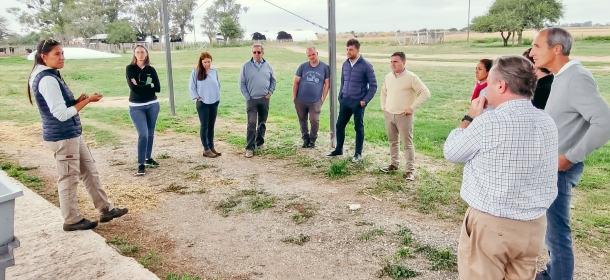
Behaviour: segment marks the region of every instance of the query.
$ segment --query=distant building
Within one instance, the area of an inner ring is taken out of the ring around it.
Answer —
[[[108,39],[108,34],[97,34],[89,38],[89,43],[106,43],[107,37]]]
[[[246,34],[245,39],[248,40],[253,40],[280,41],[289,41],[300,42],[313,41],[318,39],[317,35],[314,31],[310,30],[284,30],[282,31],[260,31],[252,33]]]

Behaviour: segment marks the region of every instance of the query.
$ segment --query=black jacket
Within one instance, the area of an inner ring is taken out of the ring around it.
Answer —
[[[129,64],[126,68],[126,77],[127,83],[130,89],[130,94],[129,101],[133,103],[144,103],[152,101],[157,99],[156,93],[160,92],[161,90],[159,79],[156,70],[151,66],[145,66],[143,69],[138,66]],[[150,84],[146,85],[146,81],[148,77],[151,77],[154,88],[152,88]],[[132,78],[136,80],[137,84],[138,85],[134,85],[131,81]]]
[[[532,98],[532,103],[536,108],[544,110],[551,91],[551,86],[554,79],[554,74],[550,74],[538,80],[533,99]]]

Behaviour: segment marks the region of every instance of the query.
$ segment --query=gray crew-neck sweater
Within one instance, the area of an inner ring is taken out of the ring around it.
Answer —
[[[565,154],[566,158],[573,163],[583,162],[584,158],[596,149],[606,144],[610,138],[610,108],[600,94],[596,83],[592,74],[577,61],[571,61],[567,68],[555,75],[550,94],[545,110],[553,119],[557,125],[559,140],[559,155]]]
[[[245,63],[242,67],[239,78],[240,91],[246,100],[263,98],[268,94],[273,94],[276,87],[276,79],[275,79],[272,67],[263,58],[259,64],[255,64],[254,58]]]

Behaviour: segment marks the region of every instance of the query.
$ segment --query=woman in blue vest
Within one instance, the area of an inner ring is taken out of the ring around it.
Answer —
[[[91,154],[82,137],[82,128],[78,112],[91,102],[96,102],[103,98],[101,94],[96,93],[90,96],[83,94],[76,100],[58,70],[64,68],[64,56],[63,49],[60,43],[52,39],[48,39],[40,42],[37,47],[34,62],[28,85],[28,96],[31,104],[36,101],[41,117],[43,138],[50,150],[54,152],[58,174],[58,191],[60,207],[64,221],[63,230],[68,231],[94,229],[99,222],[85,219],[78,210],[77,187],[81,179],[88,193],[92,199],[95,207],[100,213],[100,222],[104,223],[122,216],[128,212],[128,208],[115,208],[109,200],[101,184],[96,166]]]
[[[192,100],[196,100],[196,107],[200,121],[200,137],[204,150],[202,156],[207,157],[214,158],[222,154],[215,150],[214,143],[214,128],[217,115],[220,98],[220,84],[216,68],[212,67],[212,56],[207,52],[202,52],[198,60],[197,67],[193,69],[189,85],[189,91]]]
[[[160,108],[156,93],[161,91],[159,80],[156,70],[150,65],[150,61],[147,49],[143,46],[139,45],[134,48],[134,55],[131,62],[126,68],[126,75],[127,83],[130,89],[129,104],[130,117],[138,133],[138,142],[137,146],[138,160],[138,170],[136,175],[141,176],[145,174],[145,165],[154,166],[160,165],[151,157],[156,123]]]

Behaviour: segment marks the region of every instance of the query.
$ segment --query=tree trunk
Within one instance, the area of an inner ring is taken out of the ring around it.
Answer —
[[[180,25],[181,35],[181,42],[183,46],[185,42],[185,25]]]
[[[522,45],[523,41],[522,43],[522,39],[523,31],[522,30],[517,33],[518,37],[518,45]]]
[[[501,36],[503,40],[503,45],[504,47],[508,46],[508,40],[509,40],[511,36],[511,32],[508,32],[507,37],[504,37],[504,33],[505,32],[501,31]]]
[[[515,40],[515,31],[513,31],[512,34],[512,46],[514,46]]]

